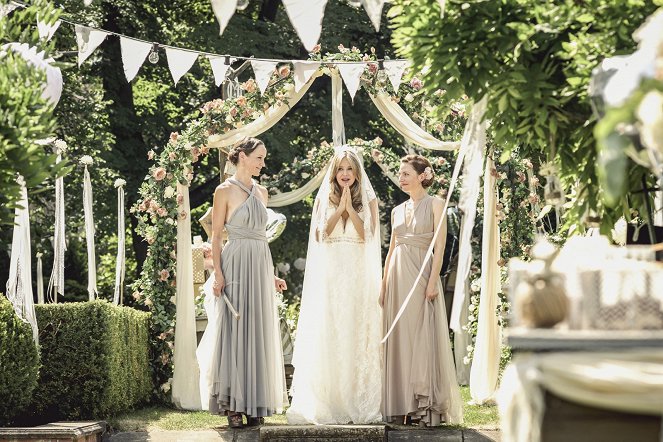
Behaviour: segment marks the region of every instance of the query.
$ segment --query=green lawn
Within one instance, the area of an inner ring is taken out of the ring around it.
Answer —
[[[227,418],[213,415],[207,412],[190,412],[161,407],[149,407],[110,418],[108,421],[115,431],[179,430],[201,430],[221,427],[227,425]],[[481,406],[469,405],[470,396],[468,387],[460,387],[464,403],[465,421],[461,428],[472,428],[495,429],[499,428],[499,419],[496,406],[492,405]],[[266,419],[266,425],[287,425],[285,415],[277,415]]]

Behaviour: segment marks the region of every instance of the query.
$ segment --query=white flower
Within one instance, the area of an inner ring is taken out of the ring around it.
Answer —
[[[167,382],[161,385],[161,388],[162,392],[167,393],[169,392],[171,388],[172,378],[170,378]]]
[[[55,139],[54,145],[56,149],[56,153],[60,154],[66,152],[68,147],[66,142],[65,141],[61,139],[57,139],[56,141]]]
[[[404,97],[405,101],[410,102],[412,102],[414,100],[414,96],[410,93],[409,93]]]
[[[479,292],[481,287],[480,281],[477,279],[471,283],[471,287],[470,287],[472,292]]]
[[[657,150],[663,154],[663,93],[656,90],[652,90],[645,95],[636,111],[636,117],[641,121],[640,135],[641,141],[647,148]]]
[[[124,179],[120,178],[119,178],[115,180],[114,185],[115,188],[121,187],[126,185],[126,181]]]
[[[174,295],[170,297],[170,302],[174,304],[176,304],[176,296]]]
[[[295,260],[293,264],[296,269],[302,271],[305,269],[306,263],[306,259],[300,257]]]
[[[473,350],[473,346],[469,345],[466,347],[466,351],[469,352],[471,352]]]
[[[626,244],[627,236],[627,223],[624,217],[621,217],[615,224],[612,230],[612,238],[615,242],[621,246],[623,246]]]
[[[301,175],[302,178],[305,179],[309,178],[310,176],[310,174],[305,172],[304,171]]]
[[[477,319],[476,318],[474,315],[469,315],[468,317],[468,321],[473,322]]]
[[[294,84],[289,84],[291,83],[284,85],[283,89],[287,92],[289,92],[293,90],[294,88]]]
[[[171,218],[166,218],[165,222],[170,225],[171,225],[171,226],[176,224],[175,220]]]
[[[92,165],[93,163],[93,158],[89,155],[84,155],[80,158],[79,163],[85,166]]]
[[[290,264],[281,262],[282,263],[278,263],[277,266],[278,271],[282,274],[288,274],[290,270]]]
[[[474,312],[476,310],[476,306],[473,304],[472,304],[468,306],[468,310],[471,312]]]
[[[175,190],[172,186],[168,185],[164,190],[164,197],[167,198],[172,198],[175,194]]]

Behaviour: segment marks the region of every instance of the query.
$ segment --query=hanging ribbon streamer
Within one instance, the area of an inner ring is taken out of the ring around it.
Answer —
[[[125,227],[124,188],[126,181],[122,179],[117,179],[114,184],[117,189],[118,197],[117,203],[118,211],[118,220],[117,224],[118,228],[118,248],[116,260],[116,275],[113,302],[116,305],[121,305],[123,302],[123,297],[125,273],[126,269],[125,268],[125,239],[126,231]]]
[[[44,294],[43,275],[42,252],[38,252],[36,255],[37,259],[37,292],[38,304],[45,304]]]
[[[346,144],[346,140],[343,117],[342,110],[342,82],[340,72],[336,69],[331,69],[330,73],[332,81],[332,132],[333,146],[338,147]]]
[[[97,285],[96,262],[94,238],[95,232],[93,214],[93,197],[90,176],[88,166],[93,164],[93,159],[88,155],[84,155],[80,161],[84,168],[83,204],[87,251],[88,257],[88,288],[89,300],[92,301],[97,297]]]
[[[64,189],[63,176],[55,179],[55,215],[53,245],[53,266],[47,291],[49,302],[57,303],[57,294],[64,295],[64,255],[66,250],[65,233],[64,204]],[[65,142],[58,139],[55,143],[55,150],[57,155],[56,164],[61,162],[61,156],[65,152],[67,147]]]
[[[14,226],[10,261],[9,278],[6,287],[6,294],[14,309],[19,317],[30,324],[32,328],[34,342],[38,345],[38,329],[33,300],[31,265],[30,224],[27,191],[23,177],[19,176],[17,181],[21,187],[21,199],[18,206],[15,210]]]

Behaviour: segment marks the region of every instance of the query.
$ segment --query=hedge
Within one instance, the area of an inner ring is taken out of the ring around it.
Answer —
[[[36,305],[40,334],[42,367],[31,407],[39,420],[104,418],[133,408],[148,401],[153,388],[149,365],[149,349],[148,345],[149,314],[127,307],[115,306],[105,301],[100,300],[92,302]]]
[[[33,392],[36,388],[39,369],[39,357],[37,347],[34,343],[31,326],[17,316],[11,303],[4,295],[0,294],[0,426],[8,425],[30,404]]]

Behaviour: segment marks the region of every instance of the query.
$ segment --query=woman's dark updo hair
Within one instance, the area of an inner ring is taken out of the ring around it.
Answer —
[[[259,139],[250,137],[246,137],[238,142],[229,150],[228,155],[228,159],[232,164],[236,166],[239,161],[239,156],[240,152],[244,152],[246,156],[250,154],[254,151],[260,146],[264,146],[264,143]]]
[[[426,188],[430,187],[434,181],[434,172],[432,168],[431,164],[428,159],[420,155],[411,154],[401,158],[401,164],[408,164],[412,166],[419,175],[426,172],[426,168],[430,168],[431,178],[425,179],[421,182],[423,187]]]

